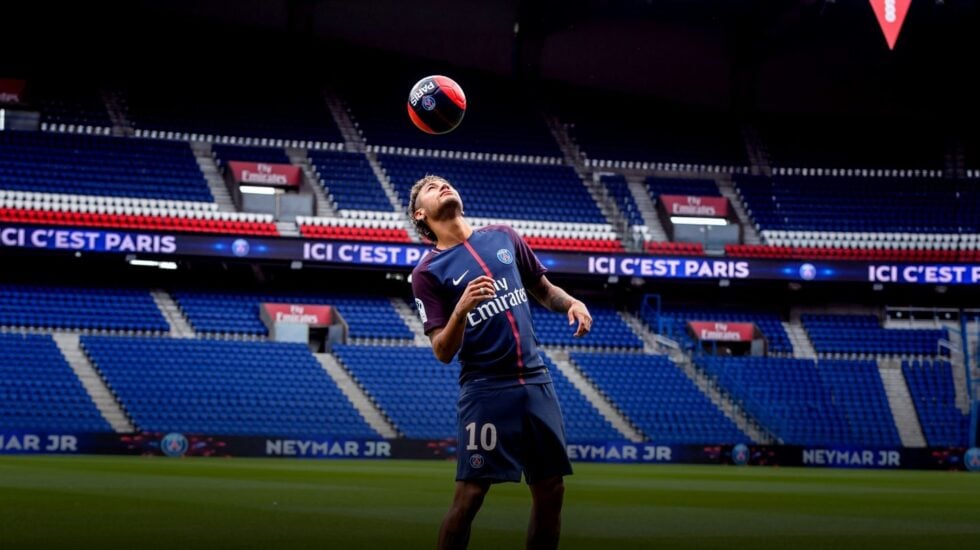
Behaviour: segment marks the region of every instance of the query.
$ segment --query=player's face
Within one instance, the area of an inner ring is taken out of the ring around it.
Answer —
[[[423,219],[427,216],[437,218],[448,215],[455,215],[457,210],[462,211],[462,202],[457,190],[446,181],[433,180],[425,184],[419,192],[416,203],[417,207],[415,215],[416,219]]]

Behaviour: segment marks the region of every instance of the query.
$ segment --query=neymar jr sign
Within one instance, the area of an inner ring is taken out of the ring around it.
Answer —
[[[429,248],[421,245],[275,237],[249,237],[130,231],[114,231],[92,228],[51,227],[0,224],[0,248],[36,249],[58,251],[139,254],[174,257],[189,256],[227,257],[248,260],[298,261],[314,264],[407,270],[415,266],[428,252]],[[823,261],[672,257],[634,254],[600,254],[540,251],[536,255],[550,271],[557,273],[648,278],[819,281],[960,285],[980,284],[980,263],[939,264],[935,263],[889,263],[858,261]]]

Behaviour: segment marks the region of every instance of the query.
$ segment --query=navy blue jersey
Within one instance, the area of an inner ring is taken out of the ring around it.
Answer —
[[[541,359],[537,340],[533,330],[526,285],[535,286],[546,271],[522,238],[509,227],[497,225],[475,230],[468,240],[445,250],[433,250],[423,258],[413,271],[412,283],[416,304],[426,333],[446,325],[467,284],[473,279],[486,275],[494,280],[497,297],[481,302],[468,314],[458,359],[462,367],[459,384],[499,387],[528,383],[546,383],[551,381],[547,368]]]

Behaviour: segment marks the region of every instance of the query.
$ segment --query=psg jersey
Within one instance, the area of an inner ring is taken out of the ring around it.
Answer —
[[[529,304],[530,297],[524,285],[534,286],[546,271],[522,238],[508,226],[495,225],[475,230],[467,241],[444,250],[433,250],[423,258],[413,271],[412,284],[416,305],[426,332],[445,326],[468,283],[475,278],[486,275],[493,279],[496,292],[495,298],[482,301],[466,316],[464,334],[458,357],[461,366],[460,385],[502,387],[526,383],[541,384],[550,382],[551,378],[539,352],[537,340],[533,330]]]

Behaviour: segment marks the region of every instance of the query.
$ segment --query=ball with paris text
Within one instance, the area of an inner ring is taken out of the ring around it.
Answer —
[[[415,126],[424,132],[436,135],[449,133],[458,127],[464,117],[467,106],[465,94],[459,84],[449,77],[438,75],[432,75],[421,79],[412,88],[408,97],[407,106],[409,118]]]

